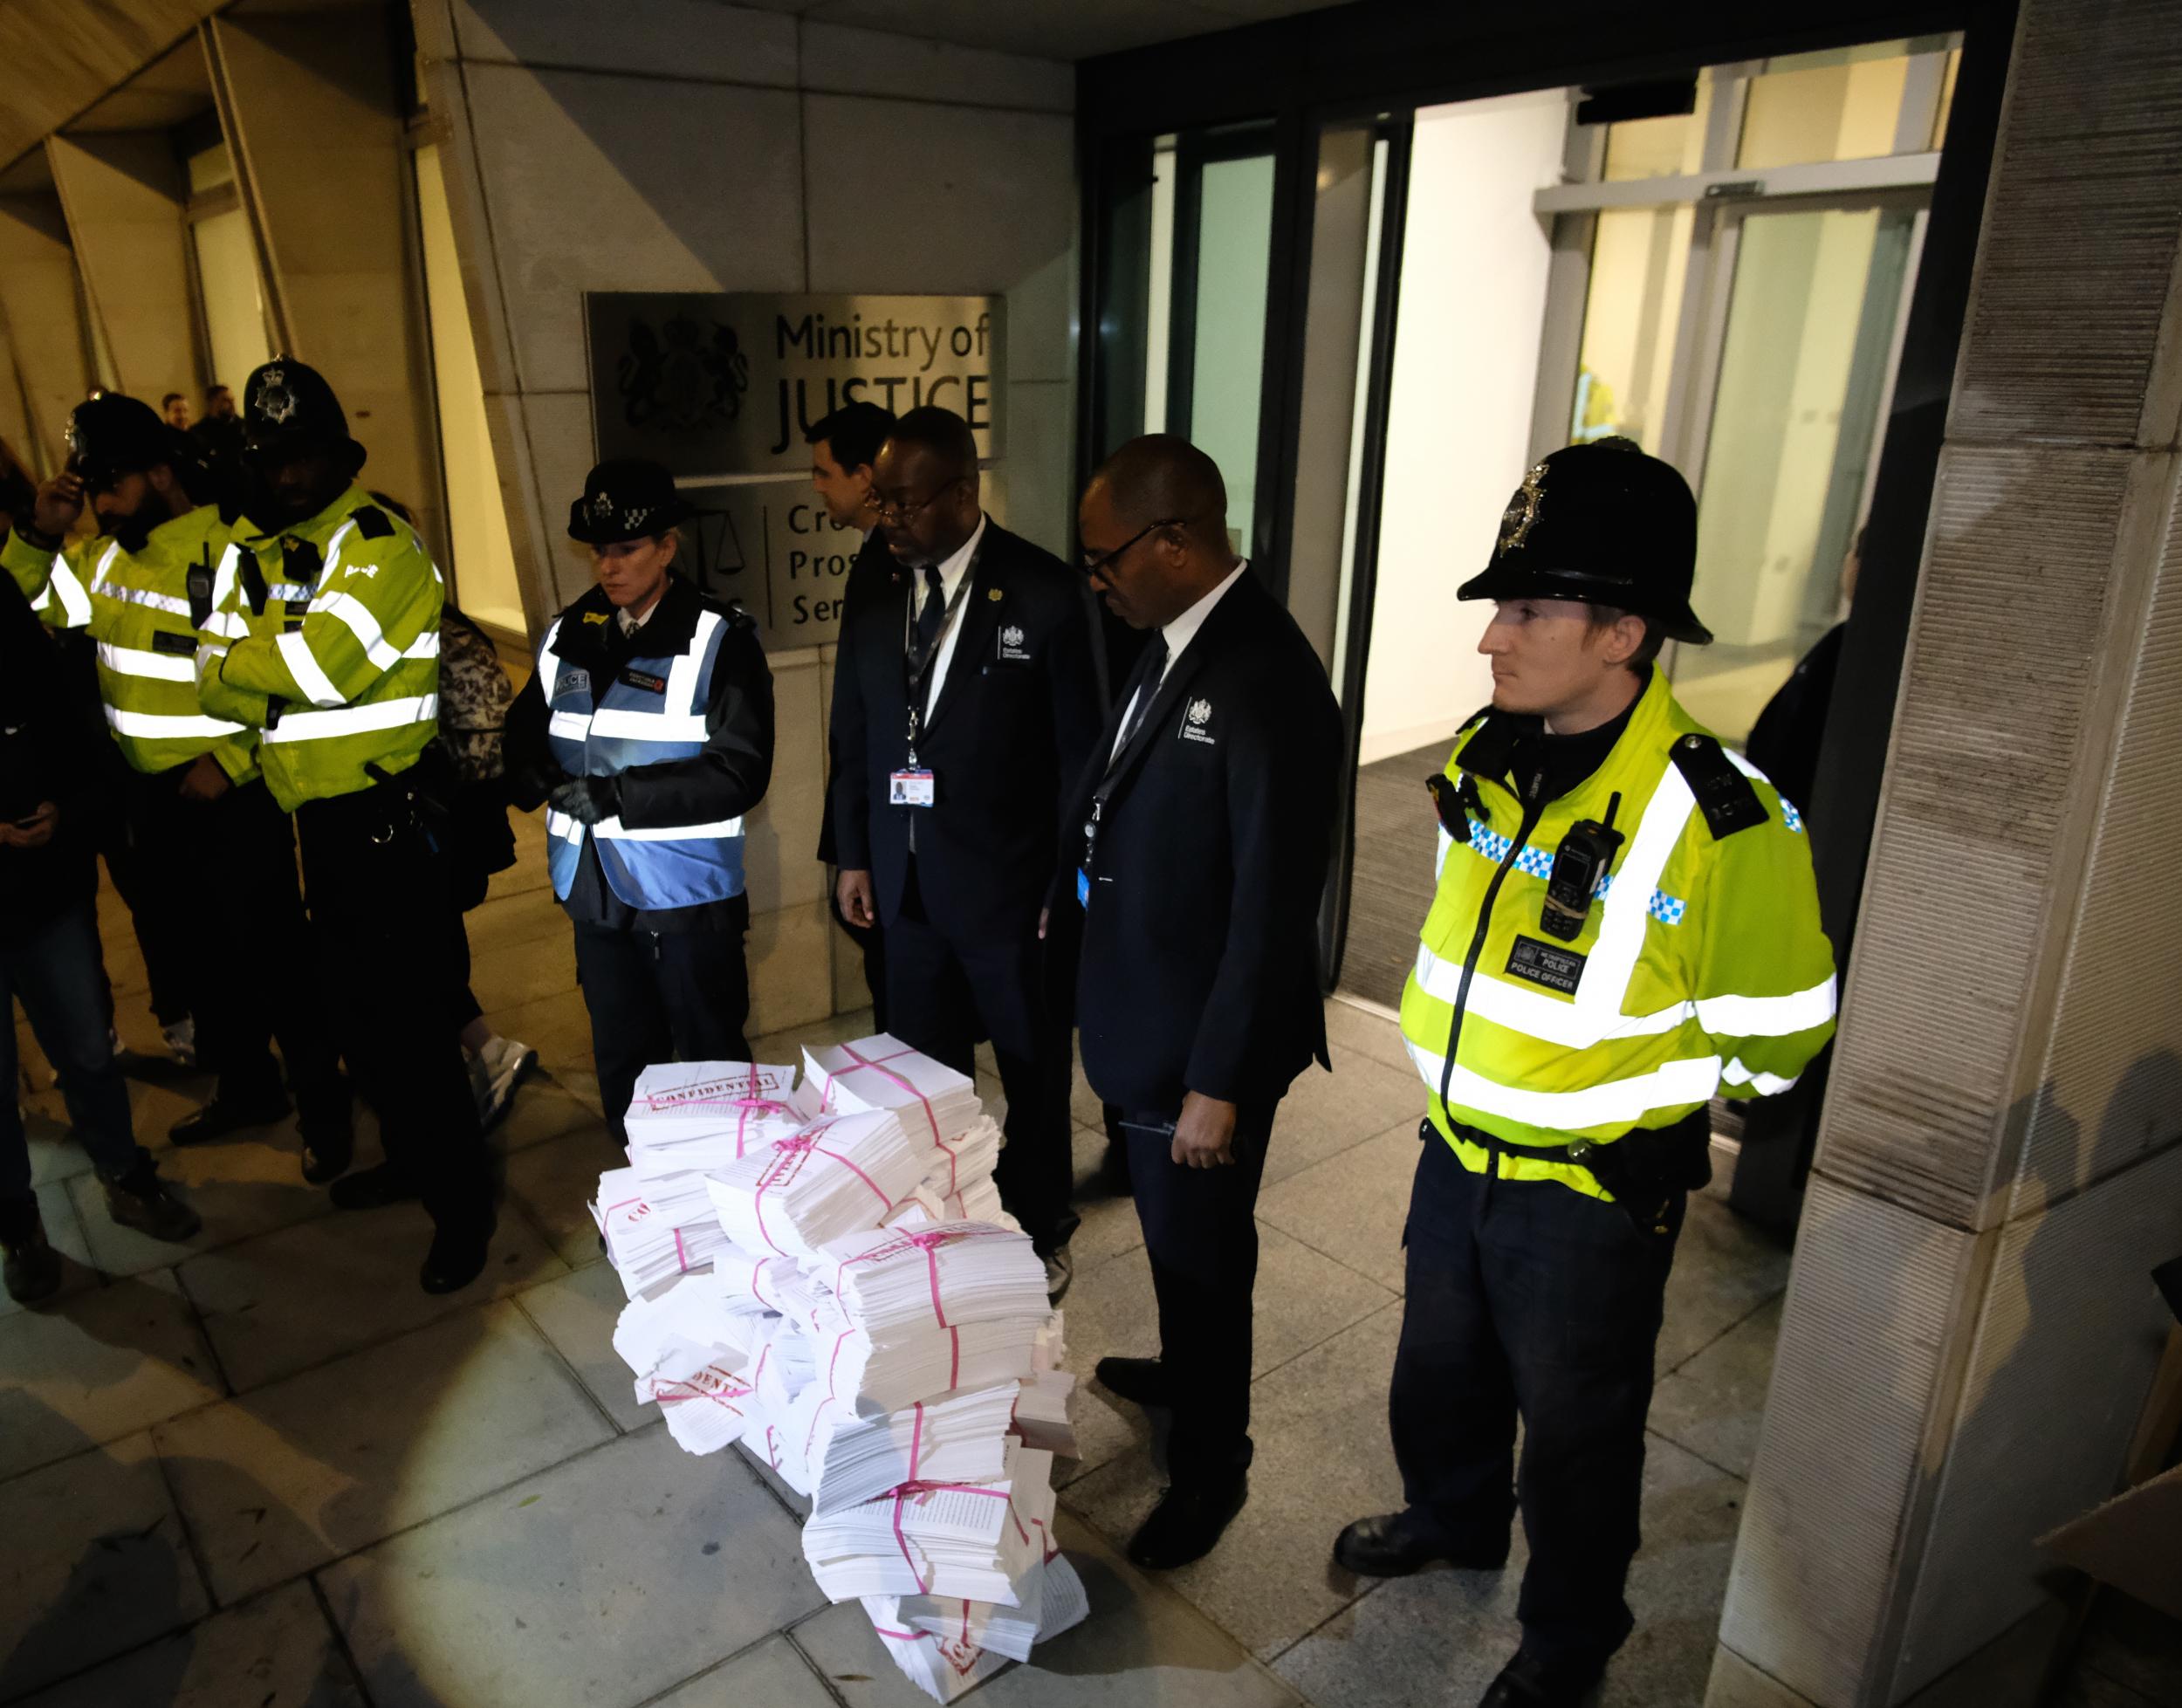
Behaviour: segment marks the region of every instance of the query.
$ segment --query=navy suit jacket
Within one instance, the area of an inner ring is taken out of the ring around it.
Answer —
[[[1138,731],[1116,764],[1101,816],[1084,917],[1077,1009],[1083,1068],[1097,1095],[1131,1112],[1175,1112],[1189,1090],[1232,1102],[1277,1098],[1314,1058],[1328,1066],[1316,932],[1339,785],[1342,725],[1321,664],[1290,615],[1249,571],[1222,598],[1167,674]],[[1130,695],[1123,684],[1096,751],[1072,799],[1067,881],[1074,892],[1081,835]]]
[[[989,521],[957,618],[958,632],[945,677],[924,718],[917,763],[936,774],[937,805],[926,809],[889,804],[889,776],[908,765],[908,703],[902,636],[915,578],[905,566],[872,582],[845,609],[834,674],[829,732],[835,855],[841,868],[871,870],[882,922],[890,924],[899,916],[909,868],[910,819],[915,814],[919,895],[931,923],[955,943],[987,944],[1032,939],[1056,868],[1062,797],[1088,759],[1101,719],[1088,583],[1057,558]]]

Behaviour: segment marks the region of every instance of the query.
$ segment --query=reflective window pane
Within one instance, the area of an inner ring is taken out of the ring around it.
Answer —
[[[1817,53],[1776,58],[1749,84],[1737,166],[1760,169],[1796,164],[1885,156],[1893,153],[1908,65],[1909,42],[1892,41]]]
[[[1661,442],[1690,246],[1693,209],[1686,206],[1609,209],[1598,215],[1569,437],[1574,441],[1622,434],[1656,451]]]

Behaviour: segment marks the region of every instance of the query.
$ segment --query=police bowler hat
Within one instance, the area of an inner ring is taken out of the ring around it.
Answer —
[[[172,467],[194,462],[187,439],[142,401],[118,393],[98,390],[72,412],[65,430],[70,467],[94,490],[107,488],[124,475],[141,472],[162,463]]]
[[[587,479],[583,496],[571,504],[568,537],[588,545],[601,545],[665,534],[695,512],[676,490],[670,472],[655,461],[631,458],[610,460],[594,466]]]
[[[329,382],[314,368],[286,356],[277,356],[252,371],[244,384],[242,418],[249,444],[253,450],[271,455],[345,448],[353,457],[352,474],[366,461],[366,449],[350,436],[345,413]]]
[[[1696,502],[1685,480],[1671,464],[1645,453],[1630,440],[1616,438],[1574,444],[1555,451],[1529,470],[1505,510],[1493,555],[1486,569],[1458,589],[1460,600],[1557,599],[1607,606],[1642,616],[1669,638],[1701,646],[1713,638],[1690,607],[1696,555]]]

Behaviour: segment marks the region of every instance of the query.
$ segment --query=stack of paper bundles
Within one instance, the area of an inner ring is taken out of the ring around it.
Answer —
[[[854,1411],[865,1415],[902,1410],[918,1399],[960,1390],[986,1388],[1021,1379],[1032,1368],[1033,1349],[1040,1322],[1033,1317],[950,1325],[945,1332],[921,1327],[894,1344],[880,1344],[862,1330],[846,1329],[823,1348],[820,1373],[828,1394]]]
[[[897,1115],[884,1110],[825,1117],[714,1172],[704,1182],[719,1228],[727,1239],[746,1252],[808,1259],[828,1241],[855,1231],[877,1228],[921,1183],[928,1169],[930,1147],[914,1142]]]
[[[1000,1210],[998,1192],[991,1181],[1004,1142],[1000,1129],[989,1115],[980,1115],[961,1135],[939,1142],[920,1191],[942,1207],[935,1220],[993,1220],[1013,1225]]]
[[[853,1596],[928,1595],[1007,1603],[1042,1547],[1022,1507],[1051,1521],[1050,1455],[1009,1443],[1001,1478],[978,1484],[941,1484],[921,1474],[873,1500],[810,1519],[803,1532],[804,1553],[822,1592],[835,1602]]]
[[[676,1278],[630,1299],[621,1313],[612,1338],[614,1349],[637,1376],[647,1375],[655,1368],[669,1348],[679,1345],[749,1350],[753,1334],[748,1324],[738,1321],[709,1284],[710,1277],[699,1274]]]
[[[676,1276],[704,1267],[730,1243],[719,1225],[702,1175],[690,1174],[646,1177],[629,1168],[602,1173],[592,1214],[607,1242],[608,1257],[630,1298]]]
[[[804,1095],[827,1115],[889,1109],[899,1115],[916,1142],[943,1149],[961,1137],[979,1118],[983,1110],[972,1080],[882,1033],[841,1046],[804,1052]]]
[[[735,1314],[787,1314],[798,1307],[788,1302],[803,1295],[804,1276],[795,1259],[772,1254],[757,1258],[730,1243],[715,1254],[711,1272],[711,1285],[724,1309]]]
[[[654,1370],[636,1380],[634,1389],[639,1403],[659,1403],[671,1435],[687,1451],[702,1457],[741,1439],[755,1412],[754,1386],[744,1373],[745,1355],[737,1350],[699,1348],[683,1341],[666,1348]]]
[[[630,1166],[642,1176],[711,1170],[738,1160],[750,1150],[793,1135],[810,1117],[793,1098],[796,1071],[793,1067],[728,1062],[658,1064],[646,1068],[638,1079],[624,1120]]]
[[[1076,1378],[1067,1372],[1048,1370],[1023,1383],[1012,1424],[1016,1434],[1025,1445],[1046,1451],[1055,1457],[1074,1458],[1080,1457],[1077,1441],[1067,1408]]]
[[[1015,1586],[1019,1599],[1015,1605],[930,1596],[868,1597],[863,1603],[875,1627],[890,1627],[895,1633],[923,1632],[960,1652],[981,1649],[1019,1662],[1028,1661],[1033,1646],[1080,1623],[1088,1612],[1088,1599],[1081,1579],[1057,1546],[1046,1541],[1042,1557],[1035,1557],[1024,1579]]]
[[[934,1485],[988,1483],[1005,1475],[1010,1445],[1007,1432],[1018,1389],[1012,1380],[998,1386],[916,1403],[899,1412],[864,1417],[829,1398],[814,1410],[815,1429],[806,1455],[813,1481],[813,1514],[824,1516],[863,1504],[914,1480]]]

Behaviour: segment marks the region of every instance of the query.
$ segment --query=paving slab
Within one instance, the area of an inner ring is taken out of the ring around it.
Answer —
[[[224,1391],[209,1348],[189,1304],[170,1290],[129,1281],[81,1292],[51,1305],[0,1320],[0,1478],[9,1478],[88,1448],[133,1435],[149,1424],[220,1399]]]
[[[239,1395],[363,1346],[383,1341],[470,1305],[567,1271],[518,1215],[502,1215],[484,1274],[459,1293],[435,1296],[422,1292],[416,1272],[430,1242],[430,1221],[415,1204],[404,1204],[375,1211],[344,1212],[192,1258],[177,1271],[186,1293],[198,1307],[233,1389]]]
[[[1325,1005],[1329,1048],[1338,1074],[1348,1054],[1360,1054],[1416,1077],[1416,1071],[1405,1049],[1397,1019],[1335,996]]]
[[[469,1310],[385,1343],[161,1426],[153,1435],[218,1601],[227,1603],[293,1577],[611,1438],[614,1432],[530,1320],[510,1303]]]
[[[182,1708],[364,1708],[364,1701],[312,1589],[299,1581],[216,1614],[189,1629],[126,1655],[31,1698],[24,1708],[115,1708],[120,1705]]]
[[[480,950],[473,941],[470,986],[482,1010],[489,1012],[512,1008],[546,997],[578,989],[573,936],[563,912],[561,930],[535,934],[495,947]]]
[[[1398,1293],[1405,1287],[1403,1231],[1421,1147],[1415,1119],[1405,1119],[1373,1139],[1295,1174],[1261,1191],[1258,1210],[1259,1219]]]
[[[580,990],[566,990],[496,1010],[487,1010],[483,1017],[493,1031],[503,1037],[521,1041],[539,1052],[541,1067],[551,1075],[573,1070],[593,1070],[594,1064],[589,1014]]]
[[[1753,1464],[1781,1324],[1783,1298],[1777,1296],[1657,1382],[1649,1423],[1655,1431],[1725,1470],[1747,1479]]]
[[[513,1152],[506,1161],[506,1195],[548,1238],[557,1255],[573,1269],[598,1262],[602,1259],[597,1226],[587,1206],[596,1196],[600,1173],[607,1169],[627,1167],[627,1157],[600,1119],[587,1113],[587,1123],[559,1137]]]
[[[657,1407],[635,1400],[633,1374],[612,1347],[612,1334],[628,1299],[618,1275],[610,1265],[600,1261],[522,1291],[512,1299],[570,1365],[579,1381],[619,1429],[631,1431],[659,1420]]]
[[[501,1151],[511,1155],[597,1123],[600,1119],[594,1101],[588,1105],[558,1074],[552,1078],[534,1074],[518,1090],[505,1116],[488,1138]],[[586,1075],[595,1093],[595,1075]]]
[[[1791,1260],[1789,1246],[1706,1193],[1691,1195],[1685,1226],[1679,1235],[1666,1290],[1664,1321],[1655,1367],[1663,1373],[1674,1369],[1786,1289]]]
[[[292,1115],[271,1126],[241,1132],[225,1140],[178,1149],[162,1144],[154,1154],[160,1173],[199,1214],[204,1225],[189,1242],[168,1243],[116,1224],[107,1211],[104,1189],[93,1174],[78,1175],[68,1184],[98,1266],[111,1275],[128,1275],[174,1266],[192,1255],[325,1215],[331,1206],[324,1189],[308,1185],[301,1179],[301,1149]]]
[[[1277,1655],[1362,1594],[1366,1585],[1332,1565],[1329,1550],[1341,1526],[1351,1518],[1399,1507],[1402,1492],[1386,1425],[1386,1395],[1400,1323],[1400,1304],[1393,1302],[1253,1384],[1252,1432],[1256,1449],[1249,1499],[1211,1555],[1165,1575],[1164,1581],[1263,1659]],[[1167,1479],[1142,1444],[1066,1487],[1063,1501],[1115,1543],[1124,1543],[1156,1506]]]
[[[616,1440],[329,1567],[319,1579],[377,1708],[438,1708],[450,1704],[580,1703],[607,1708],[646,1702],[823,1604],[801,1557],[797,1527],[732,1452],[693,1458],[657,1426]]]
[[[2099,1589],[2079,1652],[2082,1669],[2095,1670],[2157,1703],[2182,1704],[2182,1622],[2109,1587]]]
[[[1423,1112],[1426,1094],[1412,1068],[1393,1067],[1358,1053],[1337,1058],[1331,1074],[1312,1064],[1296,1079],[1280,1106],[1267,1155],[1265,1184],[1270,1187],[1321,1162],[1348,1151],[1404,1121],[1414,1122]]]
[[[776,1636],[656,1699],[648,1708],[834,1708],[835,1698],[786,1636]]]
[[[90,1667],[202,1617],[210,1609],[148,1436],[138,1435],[41,1468],[0,1486],[0,1699],[8,1699]]]
[[[978,1688],[973,1699],[989,1708],[1302,1708],[1295,1693],[1174,1592],[1137,1571],[1090,1528],[1062,1513],[1056,1533],[1085,1582],[1091,1610],[1085,1622],[1035,1649],[1031,1663],[1008,1667]],[[860,1602],[833,1607],[795,1629],[795,1640],[850,1708],[913,1708],[930,1700],[901,1674],[872,1629]]]

